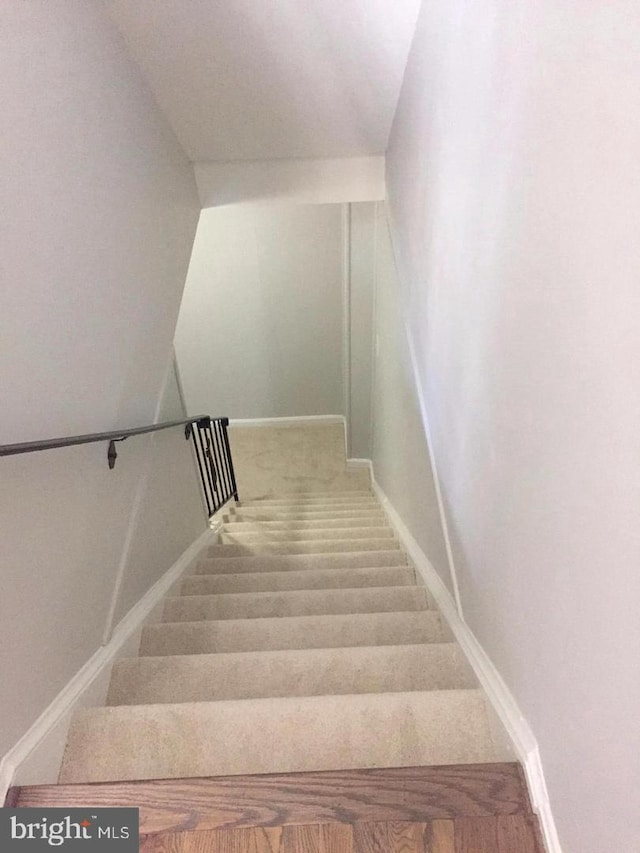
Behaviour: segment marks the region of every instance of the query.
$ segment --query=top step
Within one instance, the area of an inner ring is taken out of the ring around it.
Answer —
[[[222,520],[226,522],[254,520],[258,521],[291,520],[351,519],[356,518],[386,518],[380,507],[376,505],[366,505],[362,506],[342,504],[337,506],[317,505],[280,506],[271,507],[265,506],[238,507],[232,512],[223,513]]]
[[[280,491],[272,494],[267,494],[262,497],[252,497],[248,500],[255,501],[259,501],[277,499],[284,499],[288,500],[302,498],[302,499],[315,498],[343,498],[374,497],[373,492],[369,489],[366,490],[362,489],[340,490],[333,491],[329,490],[323,491],[296,491],[284,492]]]
[[[257,500],[253,499],[246,501],[241,501],[239,505],[241,509],[245,507],[257,508],[262,507],[291,506],[327,506],[336,507],[341,506],[370,505],[379,506],[377,499],[371,493],[361,495],[336,497],[329,495],[317,495],[304,497],[300,496],[266,498]]]

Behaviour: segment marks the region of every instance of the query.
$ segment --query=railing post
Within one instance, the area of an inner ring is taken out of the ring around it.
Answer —
[[[200,476],[202,488],[204,493],[207,507],[207,512],[209,519],[213,513],[213,508],[212,501],[213,495],[210,496],[207,487],[207,479],[203,468],[202,449],[198,442],[196,434],[200,430],[196,430],[193,424],[191,431],[191,437],[192,439]],[[204,463],[206,467],[206,461]]]
[[[225,453],[228,463],[232,486],[234,499],[237,501],[239,500],[233,463],[228,436],[227,428],[229,423],[229,418],[225,417],[220,420],[222,428],[223,439],[225,447]]]
[[[206,474],[211,497],[210,517],[217,511],[219,502],[216,484],[216,474],[213,460],[210,449],[207,431],[211,421],[211,417],[206,417],[199,420],[196,424],[203,457]]]
[[[221,504],[225,503],[229,496],[229,485],[226,481],[225,475],[225,471],[223,463],[223,457],[218,438],[217,423],[217,419],[214,419],[209,426],[209,434],[211,439],[212,449],[223,498]]]

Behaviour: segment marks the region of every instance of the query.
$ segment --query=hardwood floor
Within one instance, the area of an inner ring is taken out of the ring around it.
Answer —
[[[499,818],[461,818],[453,820],[439,820],[428,823],[408,822],[386,822],[343,824],[314,824],[198,831],[158,834],[142,838],[140,849],[143,853],[544,853],[536,837],[536,830],[531,816],[516,815]]]
[[[6,804],[14,807],[131,806],[140,808],[141,852],[146,853],[419,853],[544,853],[535,817],[532,813],[521,769],[518,764],[484,764],[446,767],[401,768],[275,775],[13,788]]]

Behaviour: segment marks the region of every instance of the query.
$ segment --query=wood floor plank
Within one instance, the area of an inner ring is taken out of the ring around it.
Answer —
[[[455,853],[498,853],[496,817],[460,817],[455,819]]]
[[[426,824],[414,822],[388,822],[388,826],[390,845],[390,849],[395,853],[425,853],[426,848],[425,833]]]
[[[354,853],[390,853],[390,840],[388,826],[386,822],[367,822],[354,824]]]
[[[393,821],[424,822],[461,816],[482,816],[532,813],[520,766],[514,763],[489,764],[412,768],[402,768],[268,775],[51,786],[28,786],[12,790],[13,802],[20,807],[127,806],[140,808],[141,834],[186,830],[362,821]]]
[[[141,839],[140,853],[281,853],[281,845],[282,827],[254,827],[253,828],[225,829],[156,834]]]
[[[514,815],[512,816],[496,816],[496,825],[498,848],[498,853],[545,853],[539,845],[538,835],[536,831],[536,821],[534,817],[529,815]]]
[[[290,825],[283,828],[281,847],[280,853],[353,853],[353,831],[351,826],[347,824],[333,823],[335,824]]]
[[[354,842],[353,847],[354,853],[425,853],[425,824],[416,822],[401,822],[387,821],[385,822],[372,822],[358,823],[354,825]]]
[[[281,849],[280,853],[323,853],[321,849],[320,827],[317,823],[308,825],[286,826],[283,830]]]
[[[354,842],[353,829],[351,825],[342,823],[335,823],[331,824],[319,824],[320,842],[320,847],[321,853],[353,853],[354,847]]]
[[[413,822],[365,822],[352,825],[338,823],[225,829],[156,834],[142,838],[140,847],[141,853],[545,853],[538,840],[536,819],[531,815],[516,815],[491,818],[464,817],[454,820],[437,820],[428,824]]]
[[[455,828],[453,820],[436,820],[427,824],[425,832],[426,849],[427,853],[455,853]]]
[[[241,849],[238,853],[268,853],[280,853],[281,845],[282,827],[255,827],[242,830],[235,830],[235,832],[243,832],[249,835],[247,847]],[[213,853],[213,851],[208,852]]]

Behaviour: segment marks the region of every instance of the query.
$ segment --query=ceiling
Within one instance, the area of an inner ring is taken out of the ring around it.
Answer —
[[[105,0],[107,8],[123,35],[190,159],[198,161],[339,157],[379,154],[385,151],[421,0]]]

